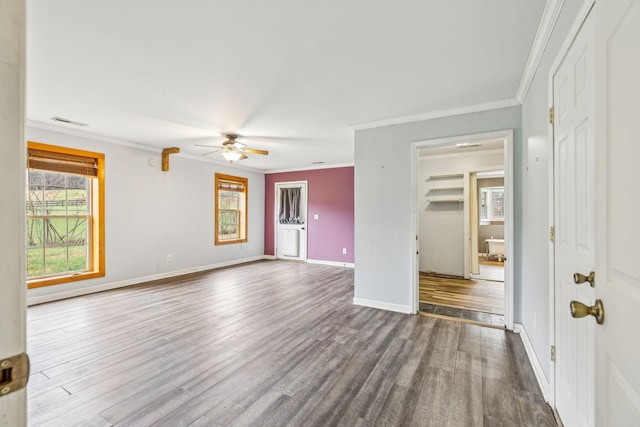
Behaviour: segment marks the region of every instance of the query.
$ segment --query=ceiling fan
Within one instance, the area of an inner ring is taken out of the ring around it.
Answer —
[[[239,135],[230,133],[225,135],[226,139],[219,148],[213,151],[201,154],[205,156],[216,153],[221,153],[224,158],[231,163],[248,158],[247,154],[251,154],[268,155],[268,151],[245,147],[247,146],[235,140],[240,137]],[[203,147],[213,147],[209,145],[196,145]]]

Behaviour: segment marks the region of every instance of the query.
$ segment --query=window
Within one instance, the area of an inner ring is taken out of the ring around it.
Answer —
[[[248,179],[246,178],[220,174],[215,174],[215,198],[216,202],[215,219],[215,245],[245,242],[247,241],[247,216],[248,194]]]
[[[103,154],[29,142],[28,150],[26,186],[26,222],[27,278],[28,287],[33,288],[104,276],[105,272],[104,249],[104,158]]]
[[[504,187],[487,187],[481,188],[480,195],[480,220],[482,224],[485,224],[493,222],[504,222]]]

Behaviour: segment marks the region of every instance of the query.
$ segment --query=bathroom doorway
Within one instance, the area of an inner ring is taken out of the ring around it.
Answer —
[[[510,146],[511,131],[415,143],[416,149],[416,234],[417,240],[416,271],[417,311],[424,315],[455,318],[465,321],[499,327],[512,326],[512,273],[509,254],[513,243],[508,239],[512,213],[508,208],[512,202],[509,178],[511,174]]]

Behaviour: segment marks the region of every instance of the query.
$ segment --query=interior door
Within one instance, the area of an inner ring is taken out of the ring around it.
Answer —
[[[0,88],[0,166],[2,181],[0,188],[0,363],[0,368],[3,372],[0,376],[0,425],[21,426],[26,424],[26,401],[24,389],[12,393],[8,377],[16,378],[15,370],[8,371],[8,358],[25,352],[26,333],[25,328],[25,272],[24,207],[25,145],[23,133],[24,113],[24,18],[25,4],[24,0],[3,0],[0,9]]]
[[[599,208],[596,223],[597,242],[596,297],[602,300],[605,311],[604,325],[596,327],[596,426],[640,426],[640,334],[638,330],[640,323],[640,231],[638,217],[640,210],[640,191],[638,187],[638,161],[640,154],[640,0],[599,0],[596,5],[598,16],[596,32],[597,60],[597,156],[596,171],[598,179],[597,200]]]
[[[569,308],[571,301],[578,301],[589,306],[594,305],[595,293],[589,282],[574,284],[574,272],[588,276],[595,268],[595,174],[594,170],[595,128],[595,37],[592,12],[584,22],[553,78],[554,108],[554,156],[555,268],[556,408],[565,426],[594,426],[594,345],[595,323],[592,319],[572,319]]]
[[[276,258],[302,261],[306,261],[307,257],[307,181],[300,181],[298,182],[287,182],[277,183],[275,188],[276,200],[275,224],[276,238],[275,240],[276,246],[275,250]],[[299,198],[294,195],[298,193],[296,189],[299,189]]]

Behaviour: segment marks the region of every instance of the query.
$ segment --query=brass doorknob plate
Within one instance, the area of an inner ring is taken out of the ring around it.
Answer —
[[[591,271],[588,276],[579,273],[575,273],[573,277],[574,277],[574,283],[577,284],[581,284],[587,282],[589,282],[591,287],[595,287],[595,272]]]
[[[577,301],[571,301],[570,306],[571,316],[574,318],[580,318],[584,317],[588,315],[595,317],[597,324],[602,325],[604,321],[604,307],[602,301],[598,298],[593,306],[588,306],[584,304]]]

